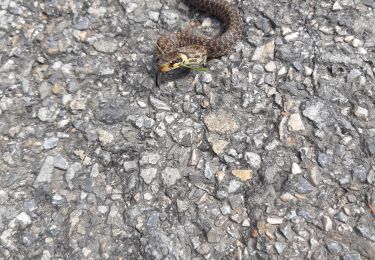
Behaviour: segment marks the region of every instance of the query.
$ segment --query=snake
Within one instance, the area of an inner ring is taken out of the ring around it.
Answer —
[[[158,66],[160,71],[164,73],[183,67],[199,67],[206,66],[207,59],[212,58],[217,58],[225,55],[229,53],[240,38],[242,34],[243,23],[238,9],[225,0],[186,0],[191,6],[210,15],[215,17],[223,23],[224,30],[221,34],[211,37],[192,34],[189,30],[164,35],[159,38],[156,45],[159,52]]]

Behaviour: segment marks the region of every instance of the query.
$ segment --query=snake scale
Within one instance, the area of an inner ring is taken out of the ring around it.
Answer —
[[[217,18],[223,23],[224,29],[223,33],[213,37],[208,37],[191,34],[189,31],[184,31],[170,34],[160,37],[157,42],[157,46],[160,53],[158,64],[160,71],[164,73],[180,67],[189,66],[200,66],[205,65],[207,58],[216,58],[228,54],[236,43],[240,38],[242,34],[242,19],[237,9],[231,5],[225,0],[186,0],[190,5]]]

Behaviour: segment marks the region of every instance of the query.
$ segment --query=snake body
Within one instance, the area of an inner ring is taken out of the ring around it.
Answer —
[[[213,37],[209,37],[194,35],[187,31],[174,33],[160,37],[157,42],[157,45],[162,55],[160,64],[161,68],[168,62],[173,65],[173,59],[181,53],[185,53],[185,56],[180,56],[183,60],[187,55],[188,61],[185,63],[196,64],[204,63],[206,58],[213,58],[222,56],[228,54],[236,43],[240,38],[242,33],[242,19],[237,9],[231,5],[225,0],[186,0],[190,5],[219,19],[223,23],[224,29],[223,33]],[[193,57],[197,57],[200,55],[205,57],[201,59],[196,59]],[[178,67],[170,65],[171,69]],[[169,71],[169,70],[160,69],[164,72]]]

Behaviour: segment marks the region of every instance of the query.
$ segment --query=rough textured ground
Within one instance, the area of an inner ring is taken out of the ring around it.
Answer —
[[[82,0],[20,1],[0,0],[0,259],[341,259],[346,260],[375,259],[375,63],[375,2],[370,0],[307,1],[232,0],[240,10],[245,24],[244,35],[230,56],[209,61],[209,72],[181,71],[159,77],[159,87],[155,83],[155,42],[160,35],[184,28],[188,20],[198,18],[202,23],[196,32],[212,35],[220,31],[220,23],[176,0]]]

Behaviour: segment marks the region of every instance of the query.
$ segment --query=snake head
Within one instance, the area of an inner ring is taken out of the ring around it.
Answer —
[[[161,56],[158,62],[158,66],[161,72],[164,73],[165,73],[178,68],[182,66],[188,62],[188,57],[184,54],[177,51],[175,51]]]
[[[201,66],[205,64],[207,59],[207,50],[203,46],[197,45],[191,45],[189,46],[181,47],[174,50],[170,52],[165,54],[161,53],[158,63],[159,68],[162,73],[166,73],[172,70],[182,67],[186,66],[188,67]]]

